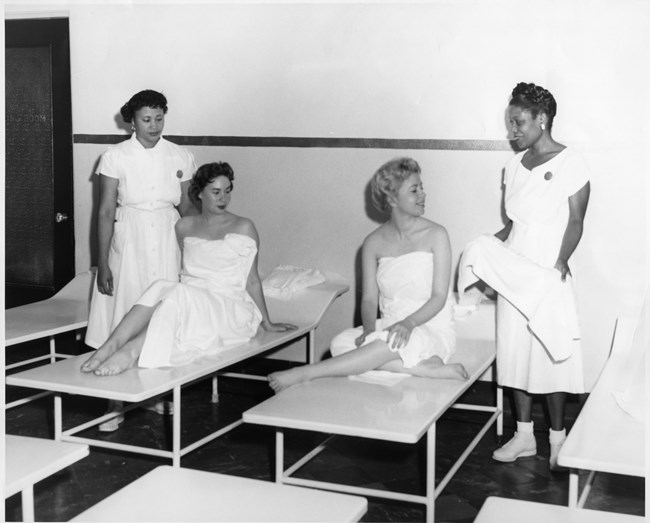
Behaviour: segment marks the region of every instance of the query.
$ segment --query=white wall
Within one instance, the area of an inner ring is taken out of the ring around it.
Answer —
[[[504,113],[510,91],[518,81],[532,81],[550,88],[560,105],[553,133],[559,141],[582,149],[592,169],[592,192],[584,238],[573,260],[579,279],[588,386],[593,382],[607,354],[616,316],[636,314],[647,279],[647,195],[648,91],[648,2],[625,0],[519,2],[467,0],[406,3],[255,3],[149,6],[137,2],[120,5],[69,3],[66,7],[70,17],[74,134],[114,134],[122,132],[116,117],[120,106],[137,90],[151,88],[165,91],[170,103],[165,133],[175,135],[329,137],[505,140]],[[198,163],[222,159],[233,164],[237,177],[232,209],[255,219],[263,239],[261,266],[266,271],[278,263],[294,263],[340,274],[355,288],[355,257],[362,239],[375,225],[365,210],[364,191],[368,179],[381,163],[399,154],[410,154],[422,164],[428,197],[427,216],[448,226],[456,258],[469,239],[500,228],[500,170],[512,154],[508,151],[408,151],[364,149],[193,147]],[[93,191],[92,170],[104,147],[78,144],[74,146],[76,257],[78,271],[91,264]],[[351,292],[338,301],[316,336],[321,353],[333,333],[352,324],[356,296]],[[7,6],[7,13],[20,14],[22,6]]]

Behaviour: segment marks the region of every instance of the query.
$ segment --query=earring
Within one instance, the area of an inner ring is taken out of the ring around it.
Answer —
[[[546,127],[545,123],[541,123],[540,126],[543,131],[547,128]]]

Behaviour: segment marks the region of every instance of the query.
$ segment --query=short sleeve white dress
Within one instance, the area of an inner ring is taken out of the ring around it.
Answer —
[[[505,243],[514,251],[530,259],[543,267],[554,268],[569,219],[568,198],[580,190],[589,180],[586,163],[580,154],[567,147],[550,160],[530,170],[521,163],[524,152],[518,154],[506,165],[504,177],[506,214],[513,222],[512,229]],[[584,387],[581,350],[578,343],[571,358],[559,362],[555,361],[528,328],[528,319],[506,300],[499,296],[497,306],[497,370],[499,384],[533,393],[549,393],[556,392],[583,393]],[[573,285],[572,278],[567,277],[567,285]]]
[[[181,202],[181,183],[191,179],[196,169],[194,158],[188,150],[162,138],[150,149],[143,147],[133,134],[131,138],[108,148],[101,158],[96,174],[118,179],[117,207],[108,263],[113,275],[113,297],[99,293],[95,285],[93,292],[89,320],[85,342],[94,349],[102,345],[127,312],[150,284],[159,279],[178,280],[180,268],[180,250],[175,236],[174,225],[180,217],[175,207]]]

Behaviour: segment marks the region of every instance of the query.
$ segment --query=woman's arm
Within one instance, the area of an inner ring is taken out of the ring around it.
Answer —
[[[561,273],[562,282],[566,280],[566,275],[571,273],[567,262],[575,250],[581,238],[583,231],[583,225],[590,194],[590,183],[588,182],[577,192],[569,197],[569,220],[563,238],[558,257],[554,267]]]
[[[512,220],[508,220],[508,221],[503,228],[493,235],[497,238],[503,242],[507,239],[509,235],[512,228],[512,224],[513,224]]]
[[[379,291],[376,278],[377,268],[377,255],[376,246],[377,240],[372,234],[364,240],[362,247],[362,295],[360,309],[363,331],[361,335],[354,341],[358,347],[364,342],[366,336],[375,330],[378,310]]]
[[[191,180],[186,180],[188,181],[181,182],[181,199],[178,208],[178,212],[182,217],[187,216],[200,214],[199,210],[194,204],[189,196],[188,190],[191,182]]]
[[[258,267],[258,255],[256,254],[248,276],[246,289],[262,314],[262,320],[261,325],[265,330],[273,332],[282,332],[290,330],[294,330],[298,327],[294,325],[286,323],[274,323],[270,320],[263,292],[262,282],[259,276]],[[254,225],[249,219],[244,222],[243,233],[253,238],[258,246],[259,253],[259,237]]]
[[[117,178],[113,178],[100,174],[99,176],[100,190],[100,199],[98,215],[98,263],[97,286],[99,292],[111,296],[113,295],[113,276],[108,263],[109,252],[114,230],[114,223],[117,205],[117,191],[119,182]]]
[[[430,298],[418,309],[410,315],[388,328],[389,333],[388,342],[393,348],[400,348],[406,345],[414,328],[427,322],[440,312],[445,305],[449,295],[451,272],[451,248],[448,234],[445,228],[437,225],[431,232],[431,239],[430,244],[433,255],[433,278]]]

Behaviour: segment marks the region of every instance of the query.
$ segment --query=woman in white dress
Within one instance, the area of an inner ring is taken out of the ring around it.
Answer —
[[[506,165],[504,179],[504,201],[508,222],[495,236],[513,250],[543,267],[556,268],[567,285],[572,285],[569,260],[581,239],[590,190],[586,164],[579,154],[554,140],[551,131],[557,108],[555,99],[549,91],[535,84],[519,83],[513,90],[508,109],[508,121],[518,148],[522,150]],[[566,393],[584,393],[580,352],[563,361],[555,361],[541,343],[528,330],[526,317],[499,295],[497,310],[497,358],[498,380],[501,385],[512,388],[517,422],[517,431],[512,439],[493,453],[493,459],[508,463],[520,457],[536,455],[536,443],[533,431],[532,410],[533,394],[541,394],[545,397],[550,417],[550,468],[557,471],[557,455],[566,436],[564,421]]]
[[[390,211],[390,219],[365,238],[362,249],[362,297],[361,308],[362,326],[344,331],[332,341],[331,350],[334,357],[311,365],[297,367],[268,375],[270,386],[277,392],[298,383],[325,376],[348,376],[376,369],[408,373],[415,376],[466,379],[467,373],[462,365],[446,363],[456,347],[450,296],[451,252],[447,231],[444,227],[423,217],[425,198],[418,162],[409,158],[398,158],[386,163],[376,172],[371,181],[373,203],[382,211]],[[382,318],[377,318],[378,307]]]
[[[197,212],[187,194],[188,186],[196,168],[193,156],[187,149],[168,141],[162,137],[168,107],[166,97],[155,90],[144,90],[135,94],[119,110],[125,123],[130,123],[133,133],[131,138],[108,148],[102,156],[96,171],[99,181],[99,207],[97,227],[98,255],[96,283],[92,297],[85,343],[92,348],[100,347],[140,296],[151,283],[159,279],[177,280],[180,269],[180,253],[174,232],[174,226],[180,216]],[[114,418],[98,426],[100,431],[109,432],[118,429],[121,418]],[[148,404],[146,408],[161,413],[172,410],[163,402]],[[109,401],[109,411],[119,409],[121,402]]]
[[[106,342],[81,367],[82,372],[93,372],[99,376],[116,375],[134,366],[155,367],[184,365],[201,357],[234,347],[247,341],[255,335],[259,326],[268,331],[279,332],[295,329],[294,325],[271,322],[267,311],[257,267],[259,238],[253,221],[227,212],[235,174],[227,163],[212,163],[201,166],[193,177],[190,194],[200,202],[201,214],[181,218],[174,228],[182,250],[183,264],[180,282],[173,280],[158,280],[148,288],[113,331]]]

